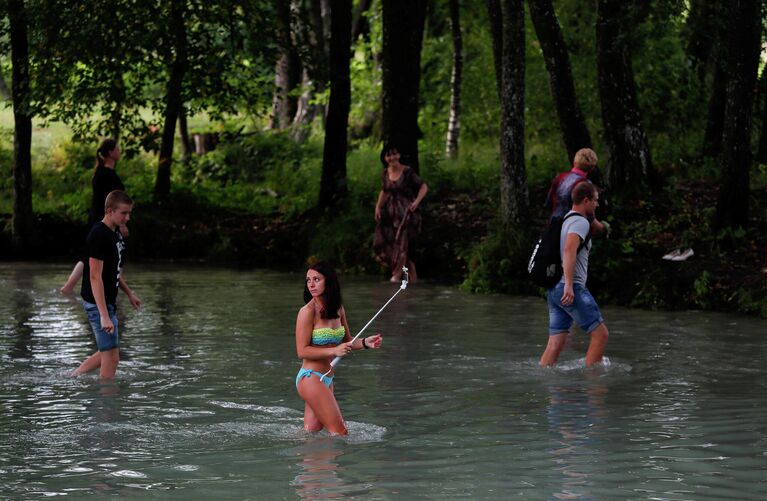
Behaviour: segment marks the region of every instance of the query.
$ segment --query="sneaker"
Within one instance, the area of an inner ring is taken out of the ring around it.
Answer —
[[[689,248],[681,252],[676,256],[671,259],[673,261],[678,261],[676,262],[685,261],[694,255],[694,253],[693,249]]]

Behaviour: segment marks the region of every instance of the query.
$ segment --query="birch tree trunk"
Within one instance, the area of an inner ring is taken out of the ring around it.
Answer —
[[[329,29],[324,25],[331,22],[328,14],[330,7],[325,0],[321,2],[301,0],[291,0],[292,18],[291,29],[302,69],[301,80],[302,94],[298,99],[295,113],[292,124],[292,137],[299,142],[303,142],[308,136],[310,132],[310,126],[318,115],[322,118],[324,127],[326,118],[326,108],[324,104],[312,103],[316,95],[324,93],[330,77],[329,72],[329,40],[324,39]]]
[[[460,130],[461,100],[461,90],[463,67],[463,54],[462,37],[460,19],[460,0],[450,0],[449,4],[451,24],[451,32],[453,43],[453,56],[451,78],[451,96],[448,127],[445,153],[447,158],[456,158],[458,155],[458,145]]]

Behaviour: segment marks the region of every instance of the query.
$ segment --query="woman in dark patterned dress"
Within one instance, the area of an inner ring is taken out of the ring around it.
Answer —
[[[380,157],[384,166],[382,174],[382,189],[379,194],[375,209],[376,227],[373,246],[378,262],[390,268],[392,273],[391,282],[400,282],[403,266],[408,266],[410,282],[417,280],[416,269],[409,253],[411,245],[421,229],[421,213],[417,210],[428,189],[427,185],[420,178],[409,166],[400,163],[400,153],[396,147],[385,146]]]

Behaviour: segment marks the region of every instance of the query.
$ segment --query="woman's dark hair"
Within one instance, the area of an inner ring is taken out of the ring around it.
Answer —
[[[342,299],[340,285],[335,271],[331,265],[325,262],[320,261],[310,266],[306,271],[313,270],[323,275],[325,279],[325,288],[322,296],[325,308],[321,313],[321,318],[326,319],[332,319],[339,318],[338,312],[342,305]],[[312,296],[307,286],[305,283],[304,294],[304,298],[305,304],[312,300]]]
[[[380,160],[382,164],[384,169],[388,167],[388,164],[385,158],[386,155],[392,151],[396,151],[401,154],[401,152],[397,146],[393,144],[385,144],[381,152],[380,156]]]
[[[113,139],[109,138],[103,140],[98,148],[96,152],[96,157],[95,168],[102,167],[104,166],[104,158],[113,150],[117,147],[117,141]]]

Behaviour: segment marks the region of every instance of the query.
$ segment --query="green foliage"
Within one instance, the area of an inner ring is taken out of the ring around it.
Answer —
[[[137,2],[130,0],[91,0],[74,4],[60,0],[35,0],[26,3],[29,15],[30,63],[32,111],[38,117],[68,124],[76,141],[94,141],[100,136],[120,136],[124,151],[130,155],[157,149],[158,136],[150,131],[150,124],[162,124],[165,107],[165,95],[170,66],[178,51],[174,44],[170,7],[171,2]],[[185,0],[183,4],[187,45],[182,97],[190,115],[207,110],[216,119],[226,114],[248,112],[257,117],[266,113],[271,97],[273,63],[271,59],[271,41],[262,35],[271,31],[272,2],[265,0],[227,0],[211,3],[198,0]]]
[[[315,226],[319,231],[312,231],[309,246],[309,260],[327,260],[335,263],[343,269],[371,272],[380,268],[373,259],[371,251],[374,228],[373,210],[369,198],[351,194],[340,207],[323,216]],[[320,231],[325,227],[330,231]]]
[[[710,307],[710,299],[707,299],[711,293],[712,275],[705,269],[698,278],[693,282],[693,299],[696,305],[704,309]]]
[[[427,147],[422,149],[420,162],[421,168],[421,177],[428,180],[429,188],[432,193],[463,191],[477,191],[483,193],[497,194],[500,159],[499,150],[495,145],[490,146],[466,142],[459,157],[455,159],[444,159],[443,147],[442,143],[437,144],[432,148]]]
[[[361,38],[354,43],[353,55],[350,61],[350,72],[352,101],[349,116],[349,126],[353,148],[355,140],[371,138],[375,142],[380,136],[380,124],[377,123],[381,112],[381,94],[382,78],[381,69],[379,61],[382,48],[382,37],[381,6],[380,2],[374,2],[367,13],[371,29],[368,39]]]
[[[313,207],[316,202],[315,181],[319,177],[321,157],[321,144],[316,141],[299,144],[292,140],[286,132],[270,132],[231,130],[221,133],[222,143],[213,151],[201,157],[193,157],[187,166],[177,163],[177,184],[196,196],[207,200],[209,204],[234,210],[241,210],[256,214],[271,214],[276,212],[291,214],[301,213]]]
[[[498,230],[485,239],[471,251],[467,259],[468,265],[468,274],[461,285],[461,289],[472,292],[500,292],[513,293],[528,292],[532,289],[526,274],[527,262],[531,248],[530,243],[532,239],[527,235],[525,230],[520,230],[509,232]]]

